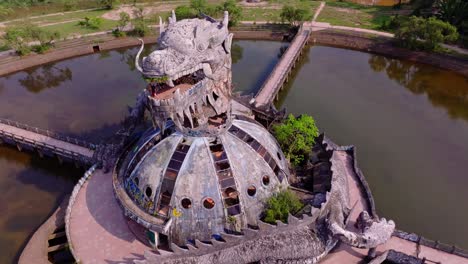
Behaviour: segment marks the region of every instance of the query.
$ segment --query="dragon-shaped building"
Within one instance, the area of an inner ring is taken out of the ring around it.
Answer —
[[[357,247],[373,248],[389,239],[396,225],[391,221],[372,219],[363,212],[360,232],[346,231],[346,222],[350,212],[348,184],[345,176],[336,173],[333,152],[323,144],[319,145],[329,165],[330,177],[315,182],[323,187],[320,201],[315,201],[301,217],[290,216],[287,224],[270,225],[260,221],[268,198],[289,187],[290,173],[288,163],[276,140],[262,125],[255,121],[248,108],[241,106],[232,95],[231,60],[230,52],[233,35],[228,32],[228,13],[225,12],[223,21],[219,21],[209,18],[177,21],[173,12],[168,25],[160,24],[159,48],[140,61],[144,43],[136,57],[136,67],[150,82],[139,102],[149,111],[154,127],[135,140],[120,157],[115,168],[113,183],[115,195],[125,214],[134,224],[131,229],[139,239],[144,240],[153,247],[139,263],[239,263],[307,260],[312,263],[319,261],[341,240]],[[172,254],[158,254],[158,249],[172,252]]]

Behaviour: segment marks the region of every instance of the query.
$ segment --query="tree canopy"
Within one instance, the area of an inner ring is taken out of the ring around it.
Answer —
[[[396,39],[398,40],[401,46],[412,49],[416,49],[433,50],[439,48],[441,43],[448,42],[453,42],[457,40],[459,36],[455,27],[447,22],[442,21],[433,17],[427,18],[412,16],[398,28],[395,34]]]
[[[315,143],[315,138],[319,135],[319,131],[315,124],[315,120],[310,115],[302,115],[297,118],[291,114],[290,114],[282,124],[276,125],[273,128],[274,133],[282,149],[286,156],[291,162],[295,166],[299,165],[306,157]]]
[[[282,9],[280,15],[282,22],[286,21],[293,25],[306,20],[311,19],[311,14],[309,9],[297,8],[294,7],[289,5],[285,5]]]

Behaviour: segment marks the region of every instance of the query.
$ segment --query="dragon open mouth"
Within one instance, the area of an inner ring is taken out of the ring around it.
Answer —
[[[193,86],[201,81],[206,78],[206,77],[202,69],[193,68],[193,69],[185,71],[179,74],[175,74],[175,80],[174,77],[165,77],[170,79],[165,82],[151,82],[149,86],[151,96],[159,100],[171,98],[178,89],[182,95],[184,93],[188,90]]]

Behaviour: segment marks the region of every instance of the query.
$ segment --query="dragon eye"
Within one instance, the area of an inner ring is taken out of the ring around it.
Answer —
[[[200,43],[197,45],[197,49],[198,51],[202,51],[206,49],[205,47],[206,46],[202,44],[204,43]]]

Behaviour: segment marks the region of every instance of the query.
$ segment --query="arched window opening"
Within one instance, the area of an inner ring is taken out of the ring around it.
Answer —
[[[151,187],[147,186],[145,190],[145,193],[148,198],[151,197],[152,193],[152,191]]]
[[[268,186],[270,184],[270,180],[269,176],[265,175],[264,177],[263,175],[262,181],[263,185]]]
[[[255,186],[254,185],[250,185],[252,186],[249,186],[247,190],[247,194],[252,197],[255,196],[257,190]]]
[[[215,205],[215,201],[211,198],[206,198],[205,200],[204,198],[203,205],[206,209],[212,209]]]
[[[192,203],[190,199],[186,198],[185,198],[181,200],[181,206],[185,209],[190,209],[192,207]]]

